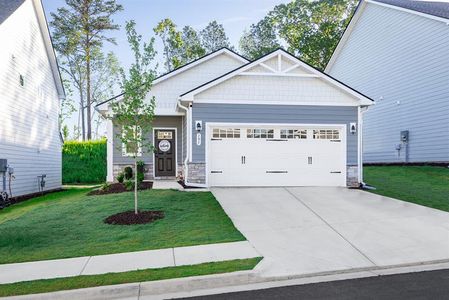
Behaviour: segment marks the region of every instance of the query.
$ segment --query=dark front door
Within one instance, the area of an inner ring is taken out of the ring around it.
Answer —
[[[175,130],[167,130],[159,129],[155,131],[155,140],[154,144],[155,150],[155,177],[172,176],[176,176],[176,143]]]

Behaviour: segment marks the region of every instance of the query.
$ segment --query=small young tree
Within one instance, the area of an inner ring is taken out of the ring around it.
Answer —
[[[138,157],[145,152],[152,152],[154,148],[150,140],[146,138],[152,129],[152,124],[154,116],[155,100],[154,96],[148,99],[147,96],[151,88],[156,73],[152,67],[152,63],[155,56],[154,43],[154,37],[142,44],[142,36],[137,34],[134,21],[130,21],[126,23],[127,40],[134,56],[134,61],[131,65],[127,73],[122,69],[120,70],[121,76],[121,87],[124,93],[122,101],[114,102],[111,106],[113,114],[107,117],[112,119],[115,125],[121,129],[121,133],[117,136],[126,148],[126,152],[134,158],[134,208],[135,214],[138,214],[138,197],[137,192],[138,188],[137,167]]]

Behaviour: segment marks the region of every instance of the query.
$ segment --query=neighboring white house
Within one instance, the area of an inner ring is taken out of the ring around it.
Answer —
[[[147,179],[174,178],[180,175],[184,178],[187,185],[200,186],[356,186],[361,182],[361,133],[362,111],[372,104],[372,100],[329,76],[315,69],[282,49],[277,50],[251,62],[228,49],[224,48],[156,79],[149,96],[155,96],[157,105],[153,132],[147,137],[154,143],[156,150],[154,154],[143,154],[140,159],[145,162]],[[109,120],[108,129],[108,181],[113,181],[120,170],[133,163],[117,137],[121,130]],[[120,95],[97,106],[97,110],[104,114],[111,113],[109,101],[121,101]]]
[[[15,178],[12,182],[12,197],[39,192],[38,176],[45,174],[46,185],[45,190],[57,189],[61,187],[61,139],[58,126],[59,100],[65,96],[42,5],[39,0],[0,0],[0,41],[2,41],[0,48],[0,159],[7,159],[9,166],[13,168]],[[0,179],[0,192],[2,188]]]
[[[369,109],[364,116],[364,161],[372,163],[390,163],[449,162],[449,2],[410,1],[402,0],[362,0],[326,68],[325,72],[362,92],[375,100],[376,104]]]

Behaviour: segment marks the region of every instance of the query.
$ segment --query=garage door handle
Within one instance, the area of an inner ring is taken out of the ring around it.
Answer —
[[[329,173],[334,174],[341,174],[341,171],[332,171]]]
[[[242,164],[246,164],[246,156],[241,156],[241,162]]]

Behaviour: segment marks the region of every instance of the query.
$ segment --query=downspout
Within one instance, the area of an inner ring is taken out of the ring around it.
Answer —
[[[186,145],[186,155],[184,161],[184,165],[185,171],[184,178],[184,182],[187,183],[188,182],[187,178],[188,174],[188,168],[189,152],[190,154],[189,148],[189,139],[191,127],[189,124],[190,124],[190,119],[189,108],[181,104],[181,100],[178,100],[178,107],[182,109],[186,112],[186,131],[187,129],[186,136],[186,140],[187,138]]]
[[[368,185],[364,182],[363,177],[363,131],[363,115],[368,109],[368,107],[359,107],[358,110],[359,114],[358,116],[359,120],[358,122],[359,126],[358,130],[359,136],[359,143],[358,147],[359,160],[358,171],[360,186],[363,189],[375,189],[375,188]]]

